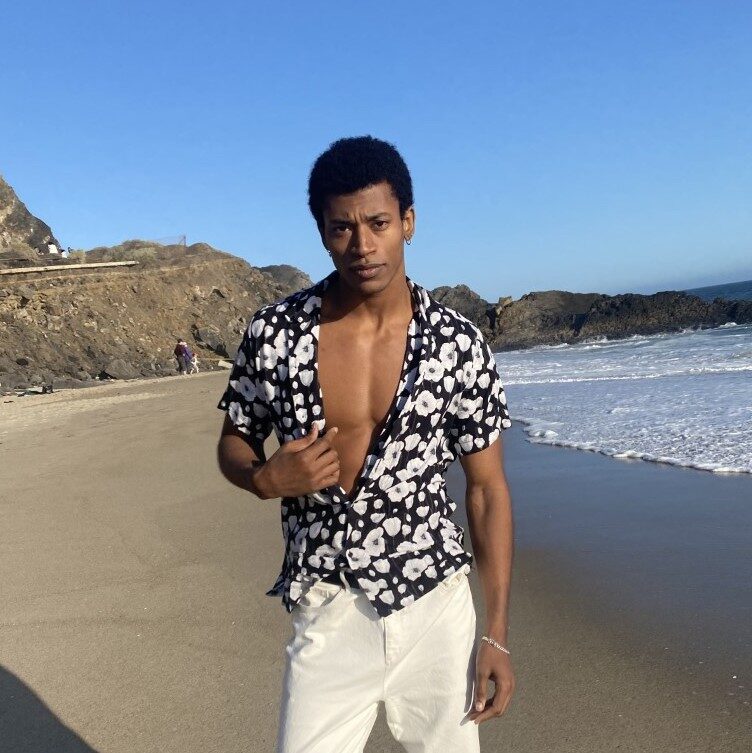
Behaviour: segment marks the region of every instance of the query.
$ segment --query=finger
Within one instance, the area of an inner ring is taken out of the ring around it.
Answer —
[[[336,451],[333,448],[333,441],[338,432],[338,427],[333,427],[323,435],[318,437],[318,439],[307,448],[306,447],[307,452],[312,458],[316,458],[328,450]]]
[[[500,717],[505,711],[511,699],[512,685],[507,683],[496,685],[493,697],[486,702],[484,710],[475,716],[473,720],[476,724],[480,724],[490,719]]]
[[[476,672],[474,709],[474,712],[483,712],[486,707],[487,693],[487,687],[489,675],[485,672]]]
[[[335,462],[339,463],[339,454],[332,448],[328,446],[321,454],[314,458],[315,465],[320,469],[324,468]]]
[[[333,485],[338,483],[339,479],[339,471],[337,470],[336,472],[324,477],[316,484],[315,491],[319,491]]]
[[[280,449],[284,451],[293,451],[297,452],[305,449],[314,444],[318,438],[319,432],[318,425],[314,423],[310,431],[299,438],[285,442]]]
[[[316,479],[322,481],[334,478],[339,481],[340,467],[339,460],[328,464],[317,472]]]

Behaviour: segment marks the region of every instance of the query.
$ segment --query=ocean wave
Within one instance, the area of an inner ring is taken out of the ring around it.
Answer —
[[[657,455],[653,453],[634,449],[622,450],[600,444],[596,441],[581,442],[569,440],[560,436],[557,432],[552,429],[547,428],[539,422],[519,417],[513,415],[513,420],[526,425],[525,432],[529,442],[536,444],[564,447],[598,453],[615,459],[638,460],[707,471],[718,474],[752,474],[752,467],[738,466],[718,461],[702,461],[672,457],[667,455]]]
[[[505,386],[518,385],[557,384],[617,381],[633,381],[659,379],[681,376],[692,376],[728,374],[752,371],[752,364],[739,366],[729,365],[722,367],[687,367],[680,369],[658,373],[643,373],[619,375],[595,376],[552,377],[548,378],[533,377],[527,378],[517,378],[509,375],[504,381]]]

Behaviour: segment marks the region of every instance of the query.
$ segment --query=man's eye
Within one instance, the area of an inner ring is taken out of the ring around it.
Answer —
[[[331,229],[332,234],[341,234],[345,232],[346,231],[346,227],[342,226],[336,226]]]
[[[388,225],[388,221],[384,220],[378,220],[374,222],[374,226],[378,229],[383,229]]]

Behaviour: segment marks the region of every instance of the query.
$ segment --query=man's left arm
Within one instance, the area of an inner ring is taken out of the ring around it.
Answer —
[[[475,560],[483,591],[485,607],[485,635],[506,647],[508,606],[513,550],[513,524],[511,499],[504,471],[502,441],[500,437],[487,448],[459,457],[466,477],[466,507]],[[485,641],[480,641],[477,652],[474,706],[468,717],[477,723],[502,715],[511,699],[515,684],[514,675],[509,655]],[[494,695],[487,698],[489,679],[494,683]]]

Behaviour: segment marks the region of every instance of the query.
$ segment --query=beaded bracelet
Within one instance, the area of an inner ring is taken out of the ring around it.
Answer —
[[[482,640],[487,642],[494,647],[499,650],[509,655],[510,651],[505,647],[493,639],[485,635],[481,637]]]

